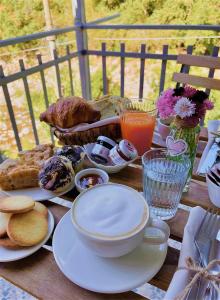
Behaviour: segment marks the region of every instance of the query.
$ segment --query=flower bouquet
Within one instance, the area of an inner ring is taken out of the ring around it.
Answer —
[[[207,110],[211,110],[214,106],[212,102],[208,99],[208,95],[204,91],[198,90],[190,86],[180,87],[181,88],[171,89],[171,88],[163,92],[159,98],[157,102],[157,107],[160,119],[165,119],[174,118],[170,125],[171,131],[170,135],[172,136],[173,140],[173,144],[177,144],[177,140],[185,141],[186,147],[181,149],[179,152],[172,151],[172,155],[177,159],[182,157],[180,156],[184,153],[188,155],[191,161],[191,166],[190,170],[185,191],[188,189],[188,185],[192,175],[193,165],[196,153],[196,149],[200,130],[200,123],[204,118]]]

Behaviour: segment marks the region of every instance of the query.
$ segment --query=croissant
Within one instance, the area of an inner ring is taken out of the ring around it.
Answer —
[[[83,123],[92,123],[100,120],[101,115],[100,111],[94,109],[91,105],[87,103],[87,101],[80,97],[73,96],[73,97],[60,98],[57,102],[49,106],[47,110],[40,115],[40,121],[43,121],[55,127],[66,128],[70,128],[78,124]]]

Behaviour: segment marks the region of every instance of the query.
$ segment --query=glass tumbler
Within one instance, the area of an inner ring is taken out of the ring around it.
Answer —
[[[150,149],[152,141],[156,120],[157,111],[155,108],[155,103],[149,100],[145,100],[143,99],[139,100],[135,99],[130,99],[130,101],[125,102],[121,104],[120,119],[122,135],[123,139],[129,140],[136,148],[139,156],[143,155],[146,151]]]
[[[181,160],[176,161],[176,160],[169,156],[168,151],[159,149],[157,150],[152,150],[148,151],[142,156],[143,172],[143,184],[144,196],[150,208],[151,214],[155,216],[164,220],[171,219],[176,214],[178,207],[187,178],[188,173],[190,168],[190,161],[187,156],[183,156]]]

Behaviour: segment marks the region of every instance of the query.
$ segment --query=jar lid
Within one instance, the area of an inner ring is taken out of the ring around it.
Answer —
[[[105,136],[99,136],[97,139],[97,141],[103,141],[109,144],[114,147],[116,144],[117,143],[113,140]]]
[[[130,159],[134,159],[138,154],[136,149],[132,143],[130,141],[126,140],[121,140],[119,144],[119,148],[120,150],[124,155]]]

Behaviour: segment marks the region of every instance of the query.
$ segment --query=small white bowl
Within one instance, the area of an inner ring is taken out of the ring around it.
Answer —
[[[129,161],[122,165],[106,165],[99,163],[98,163],[92,159],[91,154],[93,148],[95,143],[90,143],[85,145],[84,144],[84,148],[86,153],[89,160],[95,167],[103,170],[107,172],[108,174],[117,173],[123,169],[131,163],[135,161],[137,157],[136,157],[132,160]]]
[[[220,208],[220,186],[215,185],[208,177],[206,174],[206,181],[207,183],[209,196],[211,201],[216,207]]]
[[[75,179],[75,185],[76,187],[79,192],[82,192],[88,189],[86,188],[82,188],[79,184],[79,179],[86,175],[93,174],[99,175],[103,180],[103,184],[109,182],[109,178],[108,174],[104,171],[100,169],[94,168],[89,168],[87,169],[82,170],[76,174]]]

